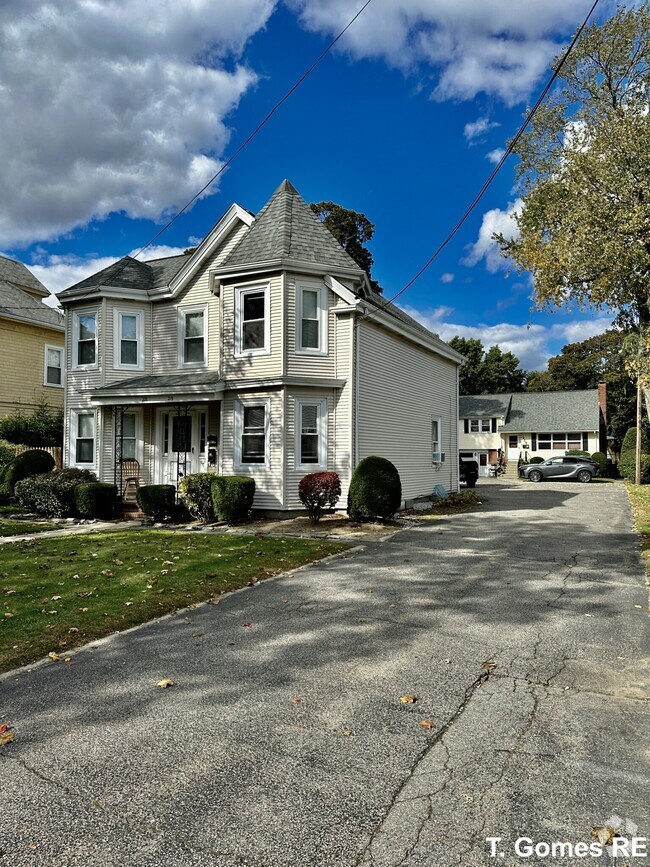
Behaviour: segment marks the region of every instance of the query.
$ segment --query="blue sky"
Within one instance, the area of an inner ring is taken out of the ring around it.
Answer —
[[[0,112],[14,121],[5,127],[0,145],[0,249],[25,263],[55,292],[148,243],[168,217],[203,185],[359,8],[362,0],[119,0],[98,4],[72,0],[29,3],[4,0],[0,12]],[[592,2],[483,0],[373,0],[346,36],[209,191],[159,239],[148,257],[178,252],[203,237],[233,201],[256,212],[286,176],[308,201],[330,200],[366,214],[376,225],[373,274],[390,298],[419,270],[465,209],[546,80],[549,60],[565,45]],[[512,231],[510,213],[517,205],[512,156],[472,216],[424,276],[399,300],[402,305],[445,339],[461,333],[516,352],[527,369],[538,369],[565,344],[605,330],[611,320],[601,313],[541,312],[532,309],[530,277],[511,270],[490,241],[493,230]],[[614,4],[601,1],[600,17],[612,14]]]

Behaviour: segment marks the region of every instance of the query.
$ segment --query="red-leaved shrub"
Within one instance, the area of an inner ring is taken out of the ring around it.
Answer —
[[[331,509],[335,506],[341,495],[341,485],[339,475],[335,472],[317,472],[309,474],[302,478],[299,484],[299,497],[309,514],[312,523],[318,522],[326,509]]]

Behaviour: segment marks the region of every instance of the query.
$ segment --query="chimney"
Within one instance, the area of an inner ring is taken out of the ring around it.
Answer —
[[[598,389],[599,417],[599,450],[607,456],[607,417],[606,394],[606,382],[598,382]]]

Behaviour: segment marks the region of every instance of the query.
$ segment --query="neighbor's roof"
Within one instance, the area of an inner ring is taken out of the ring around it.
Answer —
[[[588,390],[557,392],[532,392],[512,394],[510,409],[504,425],[500,427],[500,431],[525,433],[540,432],[582,432],[599,430],[600,412],[597,389]]]
[[[124,257],[116,262],[72,286],[66,291],[84,289],[98,289],[102,287],[115,287],[139,290],[144,292],[162,286],[166,286],[173,277],[189,259],[186,255],[180,255],[141,262],[129,256]]]
[[[506,418],[507,414],[512,398],[512,394],[497,394],[493,395],[481,395],[459,396],[459,418]]]
[[[44,304],[40,297],[45,297],[50,294],[45,286],[21,263],[8,257],[0,256],[0,316],[5,316],[63,330],[64,324],[63,317],[52,308]],[[29,290],[37,292],[39,297],[34,297]]]

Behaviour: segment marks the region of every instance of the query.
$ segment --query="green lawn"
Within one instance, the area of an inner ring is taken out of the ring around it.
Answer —
[[[47,523],[36,523],[24,520],[4,520],[0,519],[0,536],[18,536],[33,533],[42,532],[48,530],[61,529],[60,525]]]
[[[0,505],[0,516],[6,516],[24,514],[28,513],[27,509],[23,507],[15,505]]]
[[[194,603],[204,601],[232,589],[349,548],[349,544],[311,539],[218,535],[146,529],[10,543],[0,547],[0,671],[5,671],[55,652],[63,656],[71,648]]]

